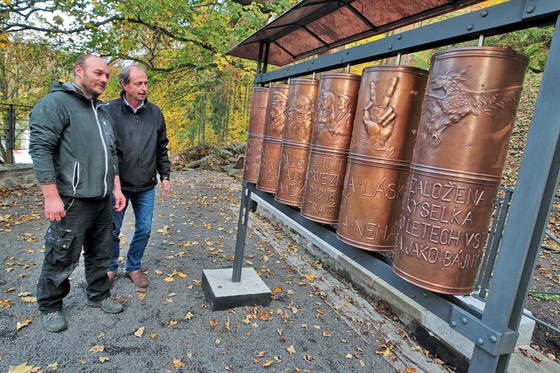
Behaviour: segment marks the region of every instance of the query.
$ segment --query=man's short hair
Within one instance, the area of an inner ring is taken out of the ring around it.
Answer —
[[[99,57],[92,54],[84,54],[80,56],[79,56],[76,61],[74,65],[74,76],[75,74],[75,69],[78,65],[79,66],[82,68],[83,71],[85,69],[85,65],[88,58],[93,57]]]
[[[144,68],[143,70],[140,66],[132,64],[134,65],[129,65],[121,69],[118,75],[118,81],[120,86],[124,88],[122,83],[128,84],[130,79],[130,72],[132,68],[135,68],[140,70],[145,73]]]

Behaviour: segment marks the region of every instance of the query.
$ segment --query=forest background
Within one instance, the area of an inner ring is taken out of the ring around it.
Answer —
[[[146,70],[150,83],[150,100],[162,108],[166,119],[171,153],[176,155],[187,148],[198,145],[223,146],[232,141],[245,142],[252,89],[256,66],[255,62],[227,56],[226,52],[267,23],[268,17],[281,15],[298,1],[291,0],[184,0],[63,0],[39,1],[1,0],[0,5],[0,104],[8,104],[32,106],[45,94],[53,81],[72,81],[72,65],[81,53],[94,53],[109,61],[111,70],[110,84],[101,99],[108,100],[117,97],[120,91],[116,78],[119,69],[131,63],[139,64]],[[485,44],[509,47],[529,55],[531,59],[531,72],[536,74],[532,84],[538,85],[552,36],[553,28],[537,28],[488,38]],[[431,50],[402,57],[402,63],[428,69],[431,56],[439,50]],[[504,0],[493,0],[481,3],[473,8],[485,7],[499,3]],[[410,26],[414,27],[454,16],[455,13]],[[352,66],[352,72],[360,74],[365,65]],[[367,64],[383,64],[391,61],[382,60]],[[388,34],[381,34],[373,38],[382,38]],[[459,12],[472,11],[472,7]]]

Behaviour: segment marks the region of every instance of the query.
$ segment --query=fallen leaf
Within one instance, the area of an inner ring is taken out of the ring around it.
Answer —
[[[176,369],[181,367],[185,367],[186,365],[179,359],[173,359],[173,365],[175,369],[176,367]]]
[[[305,275],[306,279],[308,280],[312,280],[314,279],[314,275],[311,273],[309,273]]]
[[[231,331],[230,326],[230,320],[228,317],[225,323],[225,328],[229,331]]]
[[[326,331],[323,331],[322,335],[325,337],[331,337],[331,336],[330,332],[329,332],[325,330]]]
[[[108,357],[99,357],[99,361],[102,363],[103,363],[110,360],[109,359]]]
[[[134,333],[135,336],[140,338],[141,337],[142,337],[145,330],[145,328],[146,327],[142,326],[141,327],[137,329]]]
[[[12,303],[12,300],[8,299],[3,299],[1,300],[0,301],[0,307],[4,308],[8,308],[11,307]]]
[[[287,349],[287,350],[292,356],[296,351],[293,345],[290,345]]]
[[[93,353],[93,354],[104,351],[104,346],[102,345],[95,345],[89,349],[89,352]]]
[[[28,317],[25,321],[21,322],[17,322],[16,326],[16,330],[20,330],[22,328],[27,326],[31,323],[32,319],[31,317]]]
[[[344,357],[347,359],[352,359],[354,356],[353,355],[349,353],[350,354],[348,354]]]
[[[194,316],[189,310],[185,315],[183,319],[186,320],[191,320]]]
[[[210,321],[210,325],[213,330],[218,324],[219,320],[215,318],[211,318]]]
[[[157,338],[157,333],[151,333],[149,336],[151,339],[156,340]]]
[[[178,322],[174,320],[170,320],[169,322],[169,326],[173,326],[177,324]]]
[[[143,300],[144,299],[146,298],[147,294],[148,293],[139,293],[138,296],[138,298]]]
[[[262,365],[263,367],[267,367],[271,366],[274,362],[274,360],[266,360]]]
[[[53,372],[58,370],[58,363],[52,363],[47,365],[47,371]]]
[[[274,294],[277,294],[283,292],[283,288],[281,286],[277,286],[279,287],[276,287],[272,289],[271,288],[271,292]]]

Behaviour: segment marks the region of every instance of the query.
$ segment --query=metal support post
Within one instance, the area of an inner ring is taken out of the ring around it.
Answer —
[[[560,161],[560,108],[550,99],[558,96],[557,83],[560,76],[560,17],[558,17],[535,109],[513,198],[500,250],[507,250],[507,255],[500,255],[497,260],[487,302],[481,321],[491,329],[499,331],[518,329],[536,261],[539,253],[552,202],[558,185]],[[493,340],[481,334],[479,341],[475,345],[468,372],[506,372],[511,353],[505,352],[496,356],[491,355],[483,348],[483,344],[492,344]]]
[[[240,282],[243,259],[244,248],[245,244],[248,221],[251,199],[251,191],[247,186],[247,182],[243,180],[242,187],[242,196],[240,206],[237,234],[232,277],[232,282]]]
[[[14,158],[15,142],[15,135],[16,137],[15,128],[15,112],[14,107],[11,103],[8,108],[7,119],[8,124],[7,133],[7,141],[6,158],[7,164],[13,165],[15,162]]]

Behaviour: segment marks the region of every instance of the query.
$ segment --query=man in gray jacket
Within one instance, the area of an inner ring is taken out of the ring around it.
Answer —
[[[120,240],[119,236],[128,202],[132,203],[135,219],[135,231],[127,252],[126,267],[126,274],[136,286],[143,288],[149,286],[149,281],[142,271],[142,258],[150,236],[155,197],[155,189],[158,173],[164,188],[164,200],[168,195],[171,188],[169,179],[170,173],[170,164],[168,156],[168,141],[165,122],[161,109],[147,100],[148,88],[148,78],[143,69],[135,65],[131,65],[122,69],[117,77],[122,89],[121,97],[110,102],[108,109],[113,119],[114,131],[117,141],[117,152],[119,160],[120,178],[123,193],[126,199],[125,209],[113,213],[114,226],[113,237],[113,256],[111,265],[107,274],[112,280],[116,277],[120,247]]]
[[[118,211],[124,208],[125,200],[120,188],[115,140],[112,130],[111,119],[104,104],[97,99],[105,90],[110,70],[102,58],[91,55],[82,55],[74,65],[74,83],[55,83],[51,86],[50,93],[42,98],[30,112],[30,154],[33,160],[34,169],[43,194],[45,215],[51,222],[46,234],[44,259],[37,287],[37,300],[45,329],[56,333],[68,327],[62,310],[64,297],[71,291],[69,277],[77,265],[83,248],[86,283],[86,305],[97,307],[108,313],[120,313],[124,307],[110,297],[111,282],[106,273],[110,263],[112,224],[112,213],[110,195],[114,194],[114,209]]]

